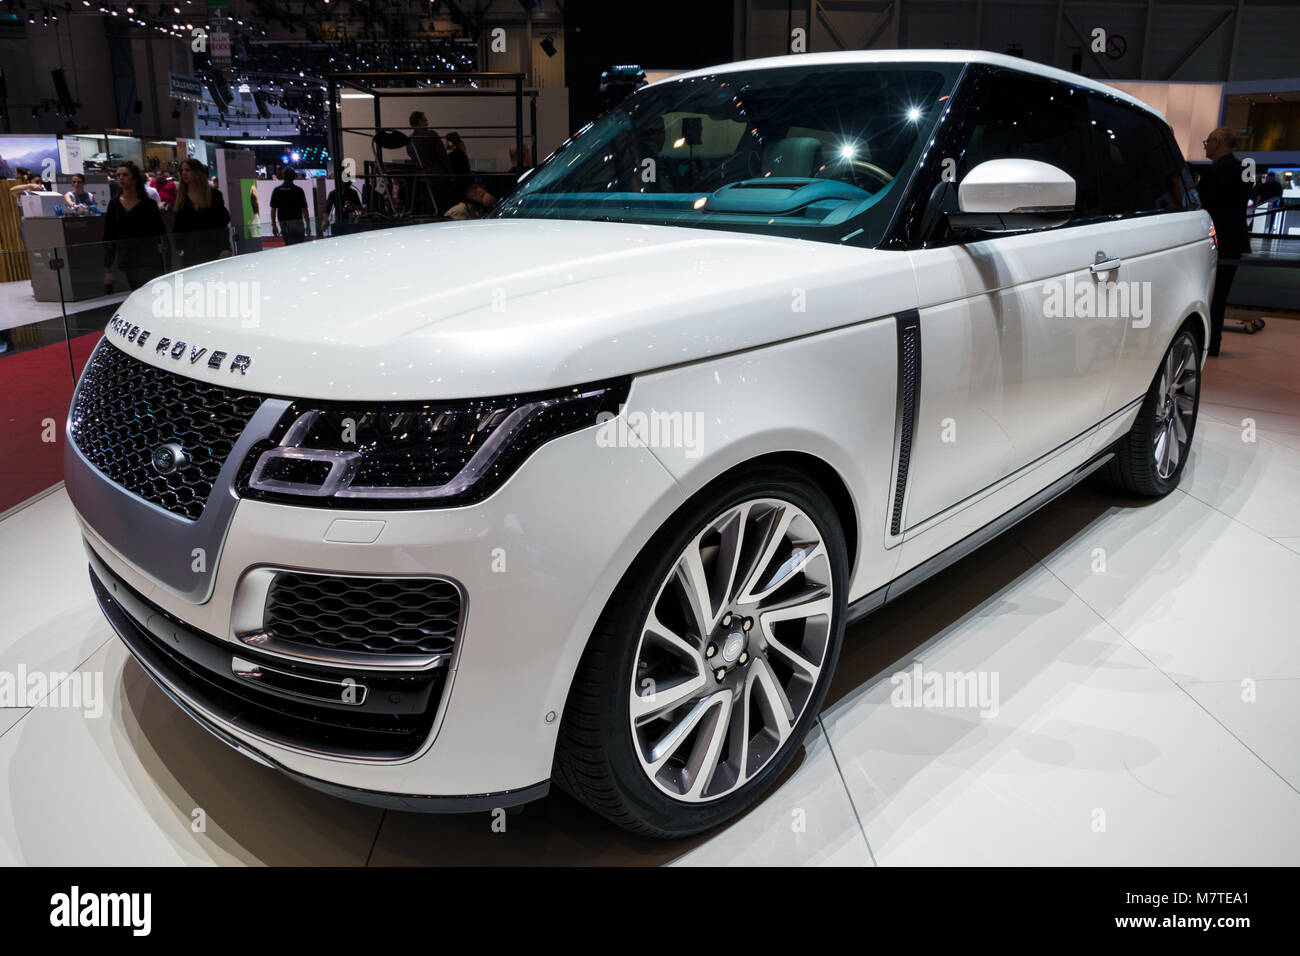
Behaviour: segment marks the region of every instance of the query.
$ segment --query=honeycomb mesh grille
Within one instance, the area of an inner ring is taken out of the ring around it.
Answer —
[[[71,416],[71,435],[78,449],[92,465],[125,490],[193,522],[199,518],[218,475],[231,450],[262,401],[262,397],[193,380],[144,363],[103,341],[96,349],[83,374]],[[188,460],[182,468],[166,476],[152,466],[152,454],[159,445],[175,442],[183,448]]]
[[[455,585],[440,579],[347,577],[284,572],[277,573],[268,593],[264,628],[273,639],[320,649],[367,654],[427,654],[448,652],[453,648],[461,614],[461,596]]]

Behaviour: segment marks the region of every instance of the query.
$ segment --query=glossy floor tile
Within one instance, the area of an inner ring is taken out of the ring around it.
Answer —
[[[1300,537],[1300,448],[1292,448],[1269,437],[1210,420],[1198,423],[1196,434],[1197,451],[1186,466],[1179,489],[1268,537]]]
[[[24,707],[2,707],[0,710],[0,735],[2,735],[12,727],[23,717],[29,712],[30,708]]]
[[[240,756],[180,713],[114,639],[78,668],[79,674],[102,677],[103,695],[100,708],[36,707],[0,738],[0,776],[8,799],[0,801],[0,865],[364,864],[378,827],[381,812],[310,791]]]
[[[979,865],[1273,863],[1300,862],[1300,795],[1045,568],[1039,567],[1019,577],[910,660],[899,662],[888,677],[844,699],[823,717],[876,861],[882,866],[953,864]],[[909,691],[934,677],[967,694],[936,693],[933,702]],[[976,691],[982,682],[993,692],[982,699]]]
[[[1300,748],[1297,744],[1297,736],[1300,732],[1300,680],[1244,679],[1236,681],[1189,682],[1182,685],[1184,690],[1243,744],[1253,752],[1293,788],[1300,792]]]
[[[1177,681],[1300,677],[1300,643],[1295,612],[1296,582],[1300,581],[1300,555],[1179,490],[1158,501],[1113,505],[1078,531],[1074,513],[1094,514],[1099,501],[1112,496],[1091,486],[1071,494],[1012,532],[1046,567],[1129,642]]]
[[[91,595],[85,554],[67,495],[61,488],[0,522],[0,650],[0,671],[10,671],[22,665],[33,670],[66,671],[87,658],[110,636]]]

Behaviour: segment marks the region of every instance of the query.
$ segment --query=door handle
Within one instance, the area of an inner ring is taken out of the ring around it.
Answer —
[[[1107,257],[1104,252],[1098,251],[1094,261],[1089,267],[1090,271],[1095,277],[1099,277],[1103,274],[1108,273],[1118,273],[1122,261],[1117,257]]]

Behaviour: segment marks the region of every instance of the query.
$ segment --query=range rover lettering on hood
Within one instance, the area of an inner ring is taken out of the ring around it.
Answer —
[[[158,337],[153,349],[156,355],[166,355],[178,361],[187,356],[191,365],[195,365],[207,355],[206,366],[211,369],[220,369],[230,352],[223,350],[209,351],[207,347],[193,346],[182,340],[174,341],[167,336]],[[127,321],[117,314],[110,322],[107,331],[113,332],[126,341],[141,347],[153,336],[151,332]],[[245,374],[252,361],[249,355],[237,354],[230,360],[229,371]]]

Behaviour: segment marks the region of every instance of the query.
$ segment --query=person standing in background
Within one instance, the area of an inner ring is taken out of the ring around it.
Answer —
[[[104,291],[111,291],[113,282],[111,269],[115,263],[126,276],[131,289],[137,289],[164,271],[164,258],[159,248],[159,239],[165,239],[166,229],[157,205],[146,193],[143,175],[134,162],[119,164],[115,177],[120,193],[109,203],[104,224],[105,258]]]
[[[168,176],[160,168],[155,171],[150,184],[158,196],[160,208],[165,209],[172,208],[176,202],[178,194],[178,184]]]
[[[447,154],[451,173],[468,178],[472,172],[465,145],[457,132],[453,131],[447,135]],[[467,178],[460,182],[461,188],[468,189],[468,180]]]
[[[410,211],[416,214],[430,214],[447,208],[459,199],[464,187],[449,180],[452,167],[442,137],[430,127],[426,114],[418,110],[412,112],[408,118],[411,126],[410,140],[407,147],[408,156],[428,175],[420,179],[412,179],[409,184],[414,202]],[[432,193],[434,209],[426,209],[428,193]]]
[[[185,159],[181,166],[181,187],[177,196],[173,232],[180,250],[183,267],[231,256],[229,226],[231,219],[220,190],[209,186],[207,166],[195,159]]]
[[[408,154],[413,161],[428,173],[445,174],[451,171],[443,141],[437,132],[429,127],[429,120],[424,112],[416,110],[408,117],[411,127],[410,141],[408,145]]]
[[[1203,171],[1198,180],[1198,189],[1203,209],[1210,213],[1217,237],[1219,261],[1210,311],[1211,325],[1209,356],[1219,356],[1228,295],[1237,270],[1236,262],[1224,264],[1224,259],[1235,260],[1249,252],[1249,234],[1246,217],[1247,205],[1252,195],[1252,185],[1244,178],[1242,162],[1232,153],[1236,146],[1236,134],[1226,126],[1212,131],[1203,142],[1206,156],[1212,161],[1211,167]]]
[[[283,235],[286,246],[304,241],[308,223],[308,204],[304,191],[293,183],[297,175],[291,167],[285,166],[281,173],[281,184],[273,190],[270,202],[273,234]]]

